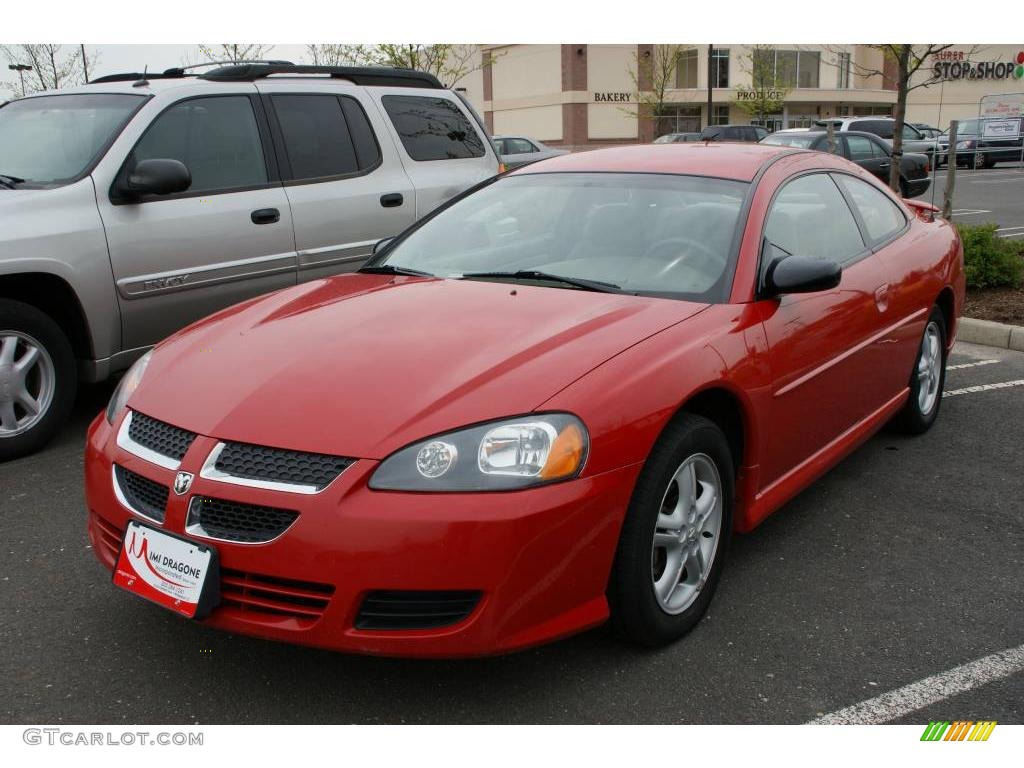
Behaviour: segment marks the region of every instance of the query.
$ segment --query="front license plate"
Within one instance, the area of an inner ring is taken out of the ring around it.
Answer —
[[[113,584],[189,618],[204,618],[219,600],[219,571],[216,551],[208,546],[149,527],[133,521],[128,524],[113,575]]]

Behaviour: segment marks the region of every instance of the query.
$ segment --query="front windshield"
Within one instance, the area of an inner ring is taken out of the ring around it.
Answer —
[[[772,134],[762,139],[760,143],[767,144],[785,146],[804,148],[809,148],[817,139],[820,135],[819,133],[805,132],[799,133],[778,133]]]
[[[387,255],[386,265],[452,278],[470,273],[531,271],[614,285],[623,291],[720,302],[732,281],[732,245],[748,183],[695,176],[616,173],[553,173],[506,176],[462,199],[398,241]]]
[[[0,175],[24,180],[19,186],[53,186],[73,180],[86,171],[106,145],[121,129],[145,97],[128,94],[69,94],[26,98],[13,101],[0,108]]]

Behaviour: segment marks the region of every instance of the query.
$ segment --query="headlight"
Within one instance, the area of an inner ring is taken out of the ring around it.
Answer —
[[[383,461],[369,481],[371,489],[414,491],[489,491],[518,489],[576,477],[584,466],[589,446],[588,434],[582,422],[570,414],[540,414],[488,423],[433,437],[401,449]]]
[[[133,364],[122,378],[109,401],[106,411],[106,418],[109,423],[113,424],[119,414],[124,408],[128,400],[135,391],[142,379],[152,354],[152,349]]]
[[[958,141],[956,147],[959,150],[963,150],[972,149],[974,146],[974,140],[964,140],[962,141]]]

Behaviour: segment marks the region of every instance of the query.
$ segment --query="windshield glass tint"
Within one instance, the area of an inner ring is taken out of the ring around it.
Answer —
[[[628,291],[720,302],[732,279],[731,250],[747,183],[709,178],[653,174],[569,173],[507,176],[465,198],[422,225],[394,247],[386,263],[448,277],[477,272],[534,270],[561,276],[614,284]]]
[[[92,163],[107,144],[120,130],[145,97],[125,94],[74,94],[25,98],[0,107],[0,174],[26,179],[24,185],[54,185],[67,182],[81,175]]]

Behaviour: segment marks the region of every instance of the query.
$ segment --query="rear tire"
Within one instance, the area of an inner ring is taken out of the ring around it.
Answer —
[[[75,360],[70,344],[58,325],[47,315],[31,305],[0,298],[0,462],[31,454],[38,450],[52,438],[67,419],[73,405],[77,383]]]
[[[934,307],[928,319],[910,378],[910,396],[904,407],[894,420],[894,424],[899,430],[909,434],[922,434],[931,428],[937,418],[942,399],[946,364],[946,320],[940,308]]]
[[[631,642],[652,647],[667,644],[680,638],[696,625],[710,604],[725,561],[732,530],[734,502],[734,467],[728,443],[720,427],[703,417],[684,412],[671,421],[652,450],[639,477],[623,524],[608,590],[612,626],[618,635]]]

